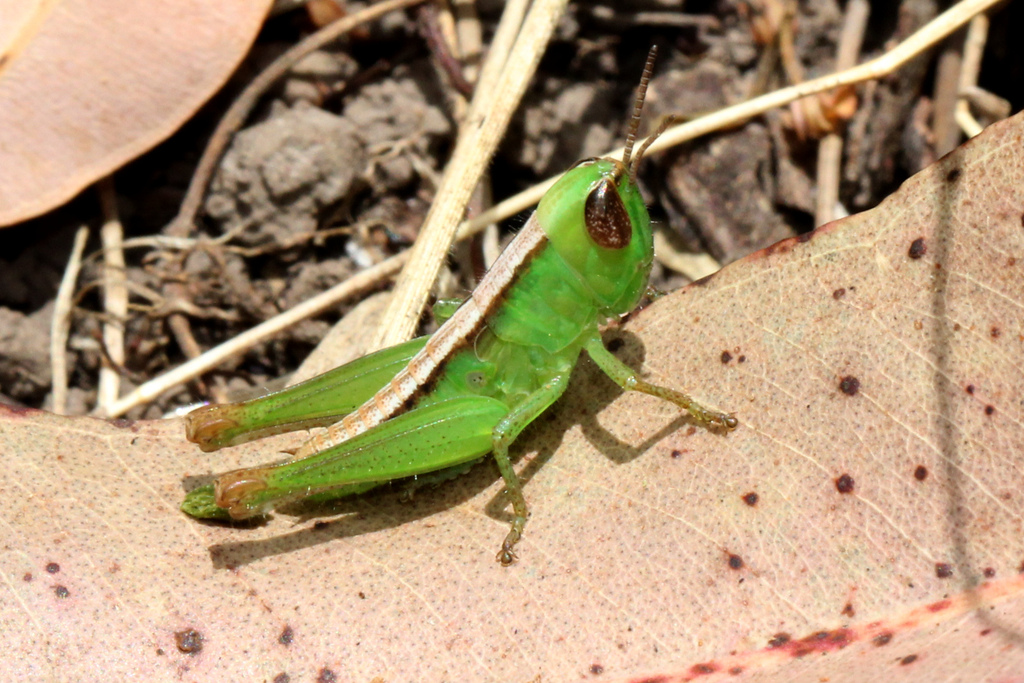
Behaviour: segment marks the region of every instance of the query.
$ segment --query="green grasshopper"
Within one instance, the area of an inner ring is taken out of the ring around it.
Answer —
[[[679,405],[704,427],[727,430],[737,427],[735,416],[705,408],[681,392],[650,384],[604,348],[598,325],[632,311],[646,291],[654,253],[650,220],[635,179],[646,144],[631,158],[646,88],[652,68],[652,54],[644,70],[622,161],[611,158],[581,160],[543,196],[534,214],[468,297],[430,337],[422,337],[366,356],[294,387],[246,402],[202,407],[186,416],[187,437],[206,452],[287,431],[325,426],[284,463],[231,471],[187,494],[181,509],[193,517],[243,519],[259,515],[273,506],[303,498],[330,499],[361,493],[394,480],[408,479],[411,487],[453,479],[492,451],[514,511],[512,525],[496,557],[504,566],[512,563],[528,514],[522,487],[509,458],[509,444],[563,393],[582,350],[621,388],[651,394]]]

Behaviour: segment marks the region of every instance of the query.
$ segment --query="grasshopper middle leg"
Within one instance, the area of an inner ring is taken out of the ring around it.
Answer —
[[[508,456],[508,447],[529,423],[533,421],[565,391],[570,373],[567,371],[546,382],[542,387],[529,396],[495,426],[492,432],[493,454],[500,472],[505,482],[506,490],[513,507],[514,516],[512,526],[495,558],[504,566],[510,565],[515,559],[514,547],[521,537],[528,514],[526,502],[522,492],[522,487]]]

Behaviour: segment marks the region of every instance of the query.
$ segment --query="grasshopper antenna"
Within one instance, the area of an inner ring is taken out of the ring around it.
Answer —
[[[670,126],[680,119],[676,116],[666,116],[653,134],[643,141],[633,161],[633,164],[629,166],[629,174],[630,182],[636,184],[637,171],[639,163],[645,153],[652,143],[656,141]]]
[[[653,71],[653,67],[657,52],[657,45],[652,45],[648,53],[642,74],[627,135],[623,158],[623,162],[629,171],[630,182],[635,182],[635,166],[631,165],[632,150],[635,143],[641,119],[642,110],[647,89]]]

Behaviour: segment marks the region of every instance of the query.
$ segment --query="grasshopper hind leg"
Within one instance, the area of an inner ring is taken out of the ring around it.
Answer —
[[[227,472],[218,477],[213,487],[211,508],[209,486],[192,496],[187,509],[205,517],[230,515],[234,520],[262,514],[278,505],[315,497],[336,498],[363,492],[387,482],[425,475],[449,474],[484,457],[491,448],[493,430],[508,413],[508,405],[492,398],[475,396],[455,398],[410,410],[340,443],[307,456],[276,464]]]

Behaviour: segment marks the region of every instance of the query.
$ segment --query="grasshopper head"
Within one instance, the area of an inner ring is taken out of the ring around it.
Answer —
[[[653,45],[648,54],[635,101],[622,161],[612,158],[583,160],[571,169],[546,193],[537,210],[537,217],[552,246],[591,293],[601,313],[608,318],[624,314],[635,308],[646,289],[653,259],[653,241],[649,216],[636,183],[638,165],[650,144],[665,131],[673,118],[666,118],[654,134],[645,141],[633,156],[633,148],[638,134],[644,100],[658,49]]]
[[[626,165],[617,160],[607,158],[584,160],[571,169],[546,193],[537,210],[537,217],[552,246],[592,294],[602,313],[609,317],[621,315],[633,309],[645,291],[652,263],[653,243],[649,216],[637,187]]]

